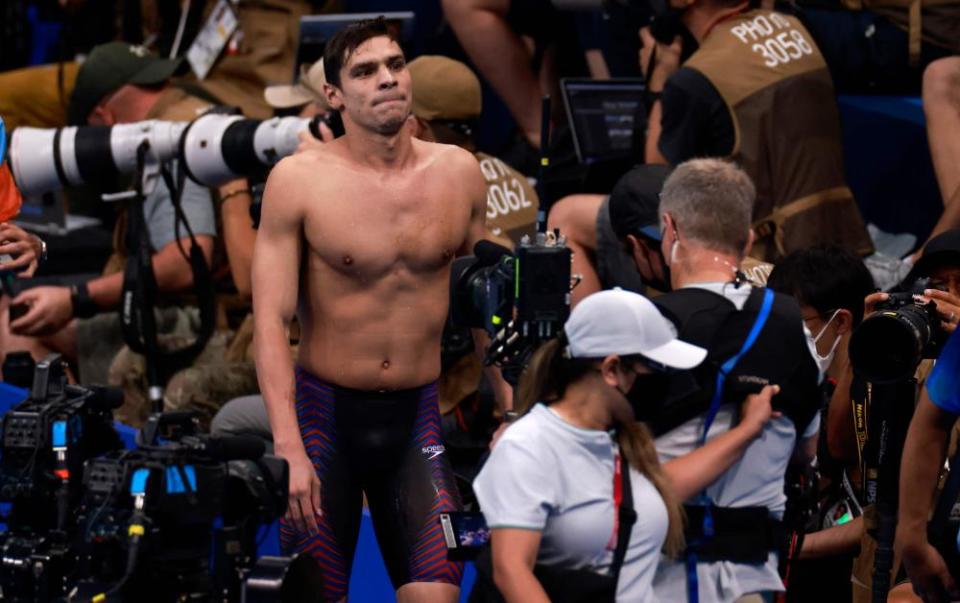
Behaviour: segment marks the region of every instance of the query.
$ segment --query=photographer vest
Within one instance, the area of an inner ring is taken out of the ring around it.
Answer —
[[[851,191],[845,184],[839,117],[832,82],[823,58],[806,29],[794,17],[757,9],[718,23],[684,66],[698,71],[714,86],[728,108],[734,128],[734,145],[729,158],[737,163],[752,177],[757,194],[753,217],[757,238],[751,256],[773,262],[790,252],[823,242],[839,242],[863,256],[872,252],[872,244]]]
[[[535,236],[536,216],[539,203],[537,193],[524,175],[514,169],[498,158],[479,152],[475,155],[480,164],[481,171],[487,184],[487,200],[486,223],[494,235],[507,237],[514,245],[518,244],[525,234]]]
[[[675,324],[680,339],[708,349],[707,359],[692,371],[671,373],[669,392],[662,404],[656,404],[651,416],[643,418],[658,437],[708,410],[714,393],[719,367],[739,351],[758,315],[763,301],[764,288],[754,288],[742,309],[738,311],[733,302],[716,293],[696,287],[687,287],[667,293],[652,300],[664,316]],[[775,294],[771,312],[755,343],[736,365],[724,382],[722,404],[741,404],[747,395],[757,393],[767,384],[778,384],[782,390],[774,399],[774,408],[793,421],[798,434],[806,428],[819,409],[818,370],[808,347],[798,303],[787,295]]]

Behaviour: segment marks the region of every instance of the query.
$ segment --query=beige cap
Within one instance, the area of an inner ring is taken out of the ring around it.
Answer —
[[[299,80],[295,85],[276,85],[267,87],[264,91],[264,97],[267,103],[275,108],[285,109],[312,102],[317,103],[325,112],[330,109],[323,92],[323,86],[325,82],[323,60],[322,58],[308,67],[301,64]]]
[[[425,55],[415,59],[408,64],[412,82],[412,111],[414,115],[428,121],[437,120],[467,120],[476,118],[481,114],[482,104],[480,82],[471,69],[461,62],[443,56]]]

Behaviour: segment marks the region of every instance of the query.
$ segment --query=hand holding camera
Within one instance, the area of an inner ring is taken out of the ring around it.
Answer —
[[[43,242],[37,237],[10,223],[0,223],[0,271],[10,271],[17,272],[20,277],[31,277],[35,273],[43,253]],[[10,256],[8,259],[2,256]]]
[[[937,311],[941,318],[941,328],[949,334],[954,332],[960,319],[960,298],[946,291],[938,289],[925,289],[921,295],[915,296],[915,300],[919,303],[928,303],[932,301],[935,305]]]
[[[922,278],[914,282],[908,291],[893,293],[874,293],[865,298],[865,319],[854,331],[850,343],[850,357],[853,370],[866,380],[876,383],[895,383],[910,378],[922,358],[937,358],[948,334],[955,328],[960,309],[957,298],[950,293],[931,288],[930,279]]]
[[[73,308],[70,289],[66,287],[50,286],[42,286],[28,289],[21,293],[12,300],[12,308],[26,308],[17,314],[11,316],[12,321],[10,327],[13,332],[20,335],[36,336],[53,334],[65,326],[73,317]]]
[[[324,120],[317,123],[317,131],[319,137],[310,129],[301,131],[298,136],[299,142],[295,152],[300,153],[311,150],[320,148],[325,144],[334,140],[335,136],[333,131]]]
[[[644,27],[639,32],[642,46],[639,52],[640,67],[647,83],[648,90],[653,93],[658,93],[662,91],[667,80],[680,67],[682,47],[682,38],[677,34],[670,43],[664,43],[655,38],[650,27]]]

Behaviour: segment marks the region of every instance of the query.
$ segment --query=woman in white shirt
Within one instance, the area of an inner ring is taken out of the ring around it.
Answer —
[[[617,602],[652,601],[652,580],[661,550],[674,555],[682,549],[683,529],[679,502],[700,491],[740,457],[771,416],[770,398],[778,391],[774,385],[745,400],[740,425],[690,455],[661,468],[649,432],[635,420],[634,408],[657,397],[664,385],[663,370],[690,369],[704,360],[706,350],[677,340],[665,320],[648,299],[633,293],[615,289],[590,295],[574,308],[561,336],[540,348],[521,380],[516,402],[538,402],[503,434],[473,485],[491,533],[494,582],[508,602],[546,602],[548,596],[532,572],[536,563],[609,574],[617,539],[615,474],[621,452],[628,466],[636,516],[617,584]]]

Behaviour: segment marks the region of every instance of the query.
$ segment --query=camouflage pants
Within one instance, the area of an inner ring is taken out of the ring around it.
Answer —
[[[244,359],[233,361],[224,360],[233,336],[231,332],[219,331],[214,333],[191,366],[175,373],[167,382],[164,392],[164,411],[191,410],[198,412],[202,427],[207,428],[212,418],[225,402],[236,397],[258,392],[255,368],[252,361]],[[113,413],[116,420],[139,428],[152,412],[147,394],[147,386],[144,357],[124,347],[116,357],[110,367],[108,383],[124,389],[124,404]],[[177,313],[175,323],[158,337],[162,349],[178,349],[192,341],[199,327],[197,311],[191,308]]]

